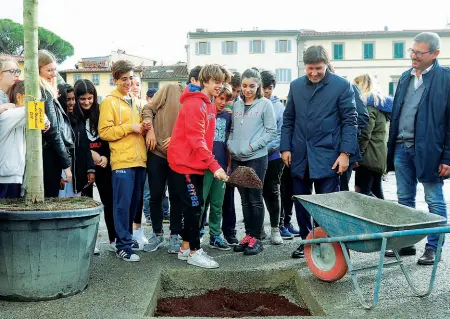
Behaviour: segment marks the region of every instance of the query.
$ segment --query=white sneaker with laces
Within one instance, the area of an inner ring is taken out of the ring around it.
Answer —
[[[278,227],[276,228],[272,228],[271,231],[271,242],[275,245],[279,245],[283,244],[283,240],[281,236],[279,228]]]
[[[114,242],[107,244],[106,249],[109,251],[113,252],[117,252],[116,243],[117,242]]]
[[[190,253],[190,249],[184,250],[183,250],[180,248],[178,252],[178,259],[181,260],[185,261],[188,260],[188,257]]]
[[[96,247],[98,246],[95,246],[94,251],[94,255],[99,255],[100,254],[100,250]]]
[[[125,261],[130,262],[138,262],[140,261],[140,257],[136,254],[132,253],[129,253],[124,250],[121,250],[116,253],[116,255],[117,257]]]
[[[215,261],[214,261],[212,257],[208,256],[206,252],[202,249],[198,249],[195,253],[190,253],[187,259],[187,263],[198,267],[210,269],[217,268],[219,267],[219,264]]]
[[[143,232],[143,228],[142,227],[137,230],[134,230],[133,233],[132,238],[137,241],[139,245],[139,249],[137,250],[143,250],[144,246],[145,245],[149,243],[148,239],[145,236]]]

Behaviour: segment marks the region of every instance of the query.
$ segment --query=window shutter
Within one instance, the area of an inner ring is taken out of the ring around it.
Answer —
[[[262,48],[262,52],[260,53],[265,53],[265,40],[262,40],[261,43]]]
[[[279,51],[279,40],[276,40],[275,43],[275,52],[278,53]]]
[[[238,50],[238,42],[236,41],[234,41],[234,52],[232,53],[237,54]]]
[[[195,42],[195,54],[198,55],[199,53],[199,42]]]
[[[226,42],[224,41],[222,41],[222,54],[226,54]]]
[[[210,55],[211,54],[210,49],[210,42],[207,42],[207,54]]]
[[[253,41],[251,40],[249,40],[249,53],[253,53]]]
[[[280,82],[280,69],[276,69],[275,71],[276,75],[276,81],[279,82]]]
[[[287,50],[289,54],[291,51],[291,40],[286,41],[289,43],[287,43],[288,45],[288,50]]]
[[[287,72],[287,82],[291,82],[291,69],[288,69]]]
[[[392,96],[394,95],[394,82],[389,82],[389,95]]]

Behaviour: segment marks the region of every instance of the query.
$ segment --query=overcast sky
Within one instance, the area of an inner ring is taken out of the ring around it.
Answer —
[[[312,29],[319,31],[382,30],[386,26],[391,30],[408,30],[441,29],[450,21],[450,0],[376,0],[369,1],[359,0],[321,0],[317,1],[293,0],[258,1],[244,0],[212,1],[146,0],[39,0],[39,25],[51,30],[72,44],[75,49],[75,55],[64,62],[63,68],[72,68],[77,60],[83,57],[108,55],[111,50],[124,49],[127,53],[147,57],[168,64],[186,60],[185,46],[187,33],[201,27],[211,31],[251,30],[255,27],[261,29]],[[23,0],[0,0],[0,18],[8,18],[23,23]]]

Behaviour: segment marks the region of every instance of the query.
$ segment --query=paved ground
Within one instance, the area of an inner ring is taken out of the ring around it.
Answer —
[[[292,241],[287,241],[281,246],[273,246],[267,243],[264,252],[257,256],[248,257],[232,252],[220,252],[206,248],[222,266],[217,270],[204,270],[189,266],[164,250],[153,253],[140,253],[141,262],[130,264],[117,259],[113,253],[105,251],[107,238],[105,225],[102,219],[98,238],[101,255],[94,257],[90,284],[86,290],[75,296],[47,302],[27,303],[0,302],[0,318],[145,318],[155,301],[157,292],[166,290],[168,283],[161,281],[161,274],[176,274],[175,291],[182,288],[185,281],[189,287],[200,289],[225,284],[231,286],[242,287],[271,285],[278,280],[273,274],[282,273],[282,270],[289,269],[299,276],[297,281],[307,301],[319,314],[334,318],[450,318],[450,288],[448,276],[450,269],[450,248],[445,246],[443,259],[439,266],[434,292],[428,297],[421,299],[414,297],[398,269],[394,268],[385,270],[379,306],[370,312],[361,309],[348,276],[332,284],[321,282],[314,277],[306,266],[304,260],[292,260],[289,254],[298,246]],[[431,268],[416,265],[416,257],[409,257],[405,259],[407,269],[411,271],[413,280],[420,287],[424,287]],[[356,267],[378,262],[378,254],[360,254],[352,252],[352,260]],[[375,270],[360,275],[362,287],[367,297],[371,297],[375,280]],[[390,175],[384,185],[386,199],[395,200],[395,177]],[[423,190],[419,187],[418,208],[426,209],[423,197]],[[257,274],[268,272],[274,276],[273,281],[264,274],[258,283]],[[450,184],[445,184],[445,192],[450,200]],[[238,220],[242,221],[242,214],[238,204]],[[243,231],[243,226],[241,221],[238,226],[240,236]],[[147,227],[144,232],[150,237],[151,228]],[[423,244],[419,244],[420,254],[423,250]],[[266,217],[266,230],[270,225]]]

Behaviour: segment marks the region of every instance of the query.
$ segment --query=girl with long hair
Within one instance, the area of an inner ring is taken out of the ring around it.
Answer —
[[[47,132],[43,134],[43,157],[44,179],[44,193],[46,197],[58,197],[60,188],[61,172],[63,169],[65,176],[64,182],[69,183],[72,179],[72,161],[71,154],[73,154],[74,144],[74,134],[68,117],[57,99],[58,96],[56,82],[56,59],[51,53],[45,50],[39,50],[38,55],[39,77],[39,81],[42,97],[45,101],[45,112],[51,124],[50,128]]]
[[[96,89],[94,85],[91,81],[83,79],[76,82],[74,87],[75,101],[74,114],[77,119],[82,119],[83,128],[87,136],[90,154],[95,165],[95,181],[104,209],[104,216],[108,234],[109,241],[108,250],[115,252],[116,250],[115,244],[116,238],[116,234],[114,226],[113,207],[112,176],[110,162],[110,150],[108,142],[101,139],[98,132],[98,126],[100,111]],[[93,185],[91,184],[82,190],[82,195],[93,198]]]
[[[239,166],[244,166],[253,168],[260,179],[264,181],[265,176],[268,165],[268,144],[276,138],[277,130],[276,120],[272,103],[263,96],[263,91],[260,73],[256,68],[248,69],[242,74],[241,89],[241,100],[236,101],[233,107],[233,118],[230,136],[228,140],[228,147],[232,157],[232,169],[234,170]],[[261,239],[261,235],[263,227],[265,209],[263,201],[262,190],[237,187],[241,196],[242,207],[246,232],[246,235],[234,249],[237,252],[244,252],[245,255],[253,255],[257,254],[263,250]]]
[[[8,94],[9,90],[15,83],[19,81],[19,75],[22,73],[18,66],[17,61],[11,58],[5,58],[1,57],[0,60],[0,115],[4,111],[8,109],[13,108],[15,105],[9,101]]]
[[[361,97],[366,104],[370,117],[368,127],[363,130],[359,138],[359,143],[362,159],[357,165],[355,176],[355,191],[382,199],[384,199],[382,187],[382,177],[386,171],[387,143],[389,128],[389,117],[392,110],[392,98],[384,96],[378,87],[376,80],[369,74],[364,74],[355,78],[354,82],[361,91]]]

